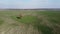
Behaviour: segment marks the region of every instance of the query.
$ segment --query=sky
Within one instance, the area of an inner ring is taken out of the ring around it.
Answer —
[[[14,8],[21,9],[25,9],[38,8],[60,8],[60,0],[0,0],[0,8],[12,8],[16,9]]]

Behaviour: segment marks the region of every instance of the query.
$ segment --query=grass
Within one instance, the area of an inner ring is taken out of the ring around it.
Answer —
[[[53,28],[50,27],[45,25],[43,25],[39,24],[43,22],[43,19],[39,18],[36,17],[38,16],[24,16],[24,17],[20,19],[16,19],[16,17],[14,15],[13,18],[14,19],[22,23],[29,24],[27,25],[32,24],[35,30],[36,27],[37,29],[37,30],[42,32],[44,34],[53,34],[52,30],[53,32]],[[46,11],[44,12],[35,12],[40,16],[43,15],[47,17],[48,22],[49,22],[54,25],[55,24],[60,24],[60,13],[59,12],[55,12],[51,11],[51,12]],[[44,17],[44,18],[45,18],[46,17]],[[43,17],[43,16],[42,16],[42,17]]]
[[[56,30],[57,31],[57,28],[55,28],[55,26],[58,27],[59,31],[60,31],[59,27],[60,28],[60,27],[54,24],[57,24],[60,25],[60,12],[59,11],[22,11],[22,10],[17,10],[18,11],[10,10],[10,11],[5,11],[5,12],[3,11],[3,12],[2,11],[0,12],[0,16],[2,15],[3,16],[9,15],[7,17],[10,17],[11,19],[15,21],[19,21],[17,23],[19,22],[19,23],[22,23],[28,26],[30,25],[32,25],[34,29],[34,30],[37,29],[39,33],[41,30],[42,34],[54,34]],[[21,18],[21,19],[17,19],[16,17],[17,17],[17,15],[19,15],[21,12],[22,14],[26,14],[24,17]],[[4,21],[2,19],[0,19],[0,24],[2,24]],[[12,25],[18,26],[18,24],[15,23],[12,23]],[[38,15],[32,16],[33,14],[37,14]],[[27,14],[30,14],[30,15],[27,15]],[[51,24],[53,24],[51,25]],[[52,27],[52,26],[54,26]],[[40,16],[40,17],[39,16]],[[39,17],[39,18],[38,18]],[[54,31],[54,32],[53,31]],[[57,34],[57,33],[56,34]],[[60,33],[59,33],[60,34]]]
[[[40,25],[36,27],[38,28],[36,29],[41,30],[42,33],[45,34],[53,34],[52,30],[53,32],[53,29],[47,26],[44,25]]]
[[[0,24],[1,26],[4,22],[0,17]]]

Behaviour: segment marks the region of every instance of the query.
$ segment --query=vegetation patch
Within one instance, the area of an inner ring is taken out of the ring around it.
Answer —
[[[0,17],[0,24],[1,26],[4,22]]]

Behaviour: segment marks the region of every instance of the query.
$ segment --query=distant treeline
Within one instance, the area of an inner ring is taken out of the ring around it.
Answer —
[[[40,8],[38,9],[0,9],[1,10],[60,10],[60,8]]]

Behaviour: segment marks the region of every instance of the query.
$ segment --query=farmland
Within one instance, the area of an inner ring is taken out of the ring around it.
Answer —
[[[47,10],[43,11],[35,10],[1,10],[0,13],[0,34],[60,34],[60,11],[53,11],[49,10],[51,11]],[[17,19],[16,17],[19,17],[21,13],[22,17],[21,19]]]

